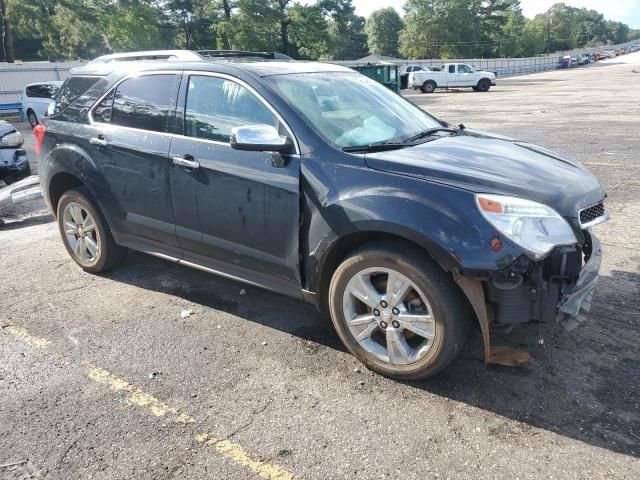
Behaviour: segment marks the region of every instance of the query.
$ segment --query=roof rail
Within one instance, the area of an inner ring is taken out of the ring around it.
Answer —
[[[142,51],[118,53],[111,54],[100,56],[88,63],[87,65],[104,64],[116,62],[133,61],[162,60],[167,61],[203,61],[202,56],[195,52],[187,50],[156,50],[154,51]]]
[[[258,52],[238,50],[199,50],[195,52],[205,58],[211,59],[220,58],[222,59],[227,58],[255,58],[270,59],[293,60],[290,56],[277,52]]]

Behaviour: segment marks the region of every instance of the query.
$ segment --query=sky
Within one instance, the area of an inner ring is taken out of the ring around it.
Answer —
[[[609,20],[621,21],[633,28],[640,28],[640,0],[525,0],[520,0],[524,15],[531,18],[537,14],[545,11],[552,5],[561,1],[568,5],[576,7],[583,7],[596,10],[604,14],[605,18]],[[393,5],[402,15],[402,6],[405,2],[401,0],[354,0],[357,14],[366,17],[375,10]]]

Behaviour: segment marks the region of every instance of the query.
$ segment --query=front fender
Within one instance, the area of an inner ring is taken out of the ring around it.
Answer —
[[[519,247],[502,238],[500,251],[493,251],[492,241],[498,234],[477,211],[473,193],[462,189],[420,179],[369,169],[364,163],[332,164],[330,169],[323,161],[303,161],[302,178],[306,237],[302,239],[309,290],[317,291],[325,257],[332,247],[343,238],[356,233],[387,234],[402,238],[421,246],[446,269],[454,272],[479,274],[504,269],[523,253]]]

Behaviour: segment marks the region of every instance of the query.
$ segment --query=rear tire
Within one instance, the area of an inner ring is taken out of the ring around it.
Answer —
[[[346,258],[335,271],[330,284],[328,300],[332,321],[340,338],[349,351],[368,368],[383,375],[399,379],[410,380],[429,377],[444,369],[458,354],[465,342],[471,323],[471,313],[466,300],[450,275],[444,272],[423,250],[397,242],[383,242],[365,245]]]
[[[476,91],[484,92],[488,92],[491,87],[491,82],[487,79],[481,79],[478,83],[476,87]]]
[[[27,118],[32,128],[34,128],[39,122],[36,114],[33,110],[29,109],[27,112]]]
[[[427,80],[429,81],[425,81],[421,87],[421,91],[424,93],[433,93],[435,90],[437,86],[435,82],[431,80]]]
[[[116,244],[105,220],[102,214],[89,193],[85,188],[81,187],[68,190],[60,197],[57,208],[57,217],[59,229],[66,249],[73,260],[84,270],[91,273],[98,273],[108,271],[123,261],[127,253],[127,249]]]

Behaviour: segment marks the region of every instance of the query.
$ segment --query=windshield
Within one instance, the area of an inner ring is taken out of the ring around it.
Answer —
[[[277,89],[293,108],[329,143],[340,148],[387,142],[400,142],[428,129],[442,127],[440,122],[382,85],[356,72],[325,72],[281,75],[274,75],[265,79]]]

